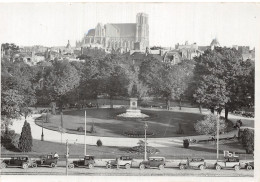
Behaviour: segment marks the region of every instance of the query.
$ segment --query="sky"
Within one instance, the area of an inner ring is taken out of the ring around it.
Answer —
[[[66,46],[68,39],[74,47],[76,40],[81,40],[83,36],[89,29],[94,28],[99,22],[104,24],[109,23],[135,23],[137,13],[142,12],[147,13],[149,18],[150,46],[159,46],[174,47],[176,43],[184,44],[186,40],[190,43],[196,43],[203,46],[209,45],[213,38],[217,38],[221,46],[244,45],[250,46],[251,48],[256,46],[260,30],[259,26],[260,18],[260,4],[251,3],[86,3],[75,3],[62,2],[58,3],[0,3],[0,44],[5,42],[14,43],[21,46],[41,45],[48,46]]]

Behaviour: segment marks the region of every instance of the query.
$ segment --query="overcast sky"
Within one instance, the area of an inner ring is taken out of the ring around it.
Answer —
[[[94,28],[99,21],[104,24],[109,23],[135,23],[137,13],[144,12],[149,15],[150,46],[156,45],[167,46],[173,46],[177,43],[185,44],[186,39],[190,43],[196,42],[199,45],[209,45],[212,39],[217,37],[222,46],[243,45],[256,46],[259,33],[258,25],[260,21],[260,6],[255,4],[243,3],[71,3],[26,3],[20,4],[11,3],[9,4],[0,4],[0,42],[12,42],[21,45],[65,46],[69,39],[73,47],[76,40],[80,40],[89,29]]]

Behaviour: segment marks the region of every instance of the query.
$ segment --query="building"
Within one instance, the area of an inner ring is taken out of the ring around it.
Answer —
[[[255,49],[250,50],[250,47],[248,46],[243,46],[233,45],[233,49],[234,47],[241,55],[243,60],[245,61],[249,59],[251,60],[255,60]]]
[[[182,60],[186,59],[190,60],[197,56],[200,56],[203,52],[199,50],[198,45],[196,43],[190,44],[189,45],[187,40],[184,45],[182,45],[176,44],[175,46],[175,50],[179,52]]]
[[[109,23],[104,25],[100,23],[98,23],[95,29],[90,29],[87,34],[83,37],[82,41],[76,41],[76,47],[97,47],[102,48],[109,52],[120,49],[124,52],[127,52],[131,50],[146,50],[147,47],[149,47],[149,30],[148,15],[144,13],[138,13],[136,16],[136,23]]]

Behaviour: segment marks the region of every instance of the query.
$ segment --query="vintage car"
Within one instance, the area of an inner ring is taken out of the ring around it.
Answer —
[[[42,156],[40,159],[36,160],[37,167],[38,166],[48,166],[53,168],[57,166],[58,158],[55,157],[51,154],[50,154],[46,156]]]
[[[69,168],[80,167],[86,167],[90,169],[94,167],[95,163],[94,156],[88,155],[87,155],[82,159],[81,159],[74,161],[73,162],[69,164]]]
[[[159,168],[160,170],[164,169],[165,165],[165,158],[163,157],[150,157],[149,156],[148,161],[142,161],[139,166],[139,167],[141,170],[147,168]]]
[[[254,162],[249,162],[247,163],[246,163],[245,167],[247,170],[251,170],[254,169]]]
[[[107,162],[106,167],[107,168],[117,167],[117,168],[121,167],[125,167],[125,169],[129,169],[130,168],[132,164],[133,158],[129,156],[121,156],[121,157],[114,159],[116,160],[111,160]]]
[[[223,160],[219,161],[216,162],[215,167],[216,170],[219,170],[227,168],[232,168],[236,170],[236,171],[240,170],[240,165],[239,158],[237,157],[227,157]]]
[[[20,167],[24,169],[27,169],[29,167],[37,167],[36,163],[27,156],[15,156],[17,157],[12,157],[9,159],[5,159],[1,161],[1,163],[0,168],[2,169],[8,167]]]
[[[193,168],[203,170],[206,168],[206,164],[203,158],[187,158],[187,161],[186,162],[182,162],[179,164],[179,168],[182,170],[189,168]]]

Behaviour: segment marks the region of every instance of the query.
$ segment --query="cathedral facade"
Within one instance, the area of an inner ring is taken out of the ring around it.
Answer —
[[[121,24],[113,23],[109,23],[104,25],[99,22],[95,28],[96,29],[90,29],[87,34],[85,34],[81,42],[76,42],[76,47],[99,47],[104,49],[108,51],[117,50],[122,50],[125,52],[132,50],[145,50],[149,45],[149,32],[148,15],[144,13],[138,13],[136,16],[136,23],[119,23]]]

